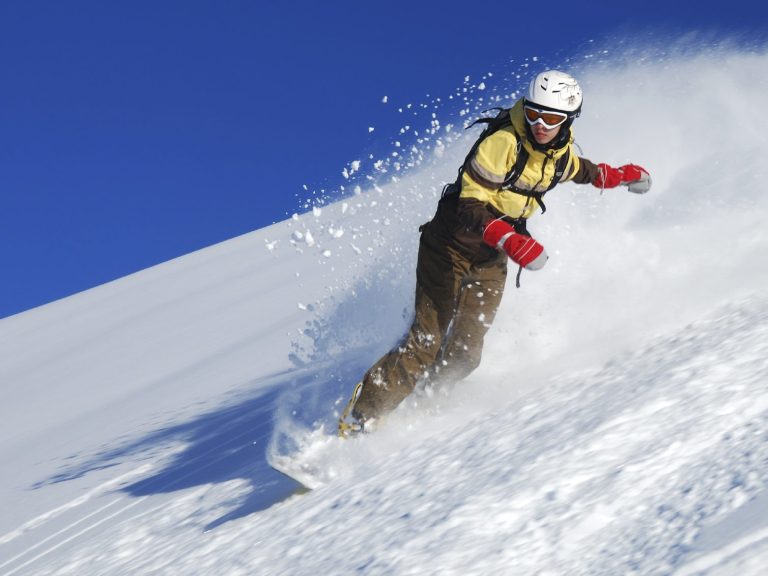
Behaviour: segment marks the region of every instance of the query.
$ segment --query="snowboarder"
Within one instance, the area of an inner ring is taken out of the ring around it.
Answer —
[[[422,225],[416,273],[415,314],[411,327],[402,341],[370,368],[356,388],[338,423],[340,436],[356,435],[403,401],[421,381],[444,384],[455,382],[469,375],[480,363],[484,338],[495,317],[505,285],[508,258],[519,266],[518,277],[521,270],[540,270],[549,259],[544,247],[527,231],[527,221],[537,210],[546,211],[542,196],[560,182],[571,181],[604,189],[626,184],[631,192],[646,193],[652,184],[647,170],[632,163],[616,168],[604,163],[596,164],[575,154],[571,127],[582,108],[582,92],[575,78],[559,70],[541,72],[532,80],[525,96],[494,119],[486,119],[488,126],[468,154],[455,183],[446,186],[432,221]]]

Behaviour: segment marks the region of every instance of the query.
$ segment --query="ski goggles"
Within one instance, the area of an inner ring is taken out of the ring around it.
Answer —
[[[526,104],[524,110],[525,117],[528,124],[533,125],[537,123],[540,123],[550,130],[557,127],[564,123],[568,118],[568,114],[560,112],[541,110]]]

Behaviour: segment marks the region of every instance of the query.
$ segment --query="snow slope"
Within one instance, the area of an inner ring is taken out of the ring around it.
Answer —
[[[451,179],[469,144],[460,122],[518,90],[532,63],[467,84],[459,111],[432,101],[423,122],[410,148],[359,171],[358,193],[295,218],[0,322],[0,505],[0,575],[14,574],[762,574],[768,559],[768,273],[766,247],[768,121],[760,114],[768,85],[768,56],[764,49],[687,47],[681,50],[592,54],[566,65],[582,80],[587,100],[575,132],[585,156],[597,161],[642,163],[654,174],[654,189],[646,197],[566,184],[551,194],[548,212],[530,225],[552,257],[544,271],[524,274],[519,291],[510,284],[478,371],[453,391],[416,395],[376,435],[357,441],[318,440],[364,370],[397,339],[409,322],[418,225],[430,217],[442,183]],[[308,441],[328,483],[306,494],[267,463],[292,441]]]

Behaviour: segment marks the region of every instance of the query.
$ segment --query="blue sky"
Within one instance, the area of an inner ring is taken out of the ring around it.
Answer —
[[[768,30],[768,9],[763,5],[748,8],[741,0],[717,7],[656,1],[626,5],[618,2],[552,3],[366,1],[295,2],[163,0],[130,2],[4,0],[0,2],[0,197],[2,204],[0,235],[0,318],[14,314],[281,220],[298,210],[312,191],[337,189],[345,183],[340,171],[351,160],[393,138],[401,124],[396,107],[453,91],[467,75],[480,75],[515,58],[556,58],[579,51],[590,39],[655,37],[697,31],[764,38]]]

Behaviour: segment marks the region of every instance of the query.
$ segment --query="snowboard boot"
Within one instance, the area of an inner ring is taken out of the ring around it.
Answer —
[[[365,432],[365,419],[353,409],[360,395],[362,388],[362,381],[356,385],[351,397],[340,418],[338,424],[338,436],[344,438],[353,438]]]

